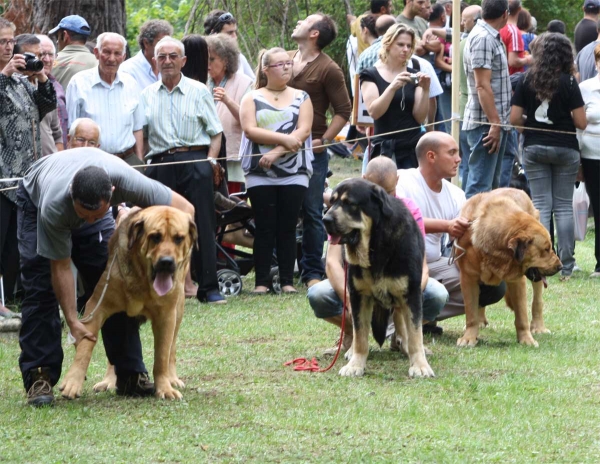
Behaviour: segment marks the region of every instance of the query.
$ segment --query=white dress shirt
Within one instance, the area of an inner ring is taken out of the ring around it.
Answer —
[[[160,72],[157,77],[153,71],[151,66],[141,51],[134,56],[122,63],[122,64],[119,68],[120,71],[130,74],[138,84],[141,90],[154,83],[161,80]]]
[[[123,153],[135,145],[135,138],[133,132],[143,129],[145,122],[144,110],[140,97],[140,89],[133,77],[119,70],[113,83],[109,85],[100,78],[99,67],[79,72],[71,79],[66,92],[66,103],[69,119],[69,127],[78,118],[86,117],[91,119],[99,125],[101,130],[101,138],[100,143],[103,150],[110,153]]]

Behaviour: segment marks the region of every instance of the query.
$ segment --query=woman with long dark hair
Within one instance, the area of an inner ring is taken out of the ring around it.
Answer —
[[[270,283],[270,271],[273,249],[276,247],[282,293],[298,293],[293,286],[293,274],[296,255],[296,223],[312,171],[312,159],[311,130],[313,118],[313,107],[309,96],[305,91],[292,88],[287,85],[291,77],[293,63],[285,50],[281,48],[273,48],[260,54],[257,75],[256,89],[243,97],[240,108],[241,125],[244,132],[241,143],[240,153],[245,174],[247,191],[254,211],[256,228],[253,253],[256,273],[254,294],[267,294]]]
[[[208,65],[209,59],[208,46],[206,40],[200,34],[191,34],[186,36],[181,40],[185,47],[187,60],[181,71],[186,77],[196,80],[206,85],[208,76]]]
[[[575,182],[580,162],[580,152],[575,129],[585,129],[587,124],[583,99],[575,77],[574,60],[572,45],[568,38],[558,33],[543,33],[530,44],[534,62],[518,83],[512,101],[510,124],[526,127],[520,130],[524,136],[523,163],[530,185],[533,203],[540,212],[540,220],[549,231],[552,212],[555,216],[558,239],[558,255],[562,262],[561,281],[569,280],[574,268],[574,230],[572,202]]]
[[[379,54],[380,59],[373,67],[363,70],[360,74],[361,90],[364,102],[369,113],[374,120],[374,132],[375,136],[371,157],[382,155],[395,159],[398,169],[416,168],[418,164],[415,152],[415,147],[422,134],[421,126],[428,115],[430,77],[411,67],[411,58],[416,45],[416,37],[414,29],[402,24],[395,24],[389,28],[383,37]]]

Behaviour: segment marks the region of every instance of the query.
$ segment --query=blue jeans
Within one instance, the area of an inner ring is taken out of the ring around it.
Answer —
[[[308,288],[307,296],[309,303],[317,318],[323,318],[327,319],[342,315],[343,303],[330,284],[329,280],[325,280]],[[432,278],[429,278],[425,289],[423,293],[423,321],[434,321],[440,313],[448,300],[449,295],[444,285]]]
[[[566,276],[571,275],[575,262],[573,255],[574,251],[574,224],[572,203],[574,190],[574,186],[580,161],[580,154],[578,150],[561,147],[549,147],[537,145],[532,145],[524,148],[523,162],[526,173],[529,180],[533,203],[540,213],[540,221],[549,231],[552,213],[554,214],[558,239],[558,255],[563,265],[561,274]]]
[[[460,151],[461,161],[459,168],[459,177],[461,181],[461,188],[465,191],[468,179],[469,169],[468,165],[471,151],[469,145],[467,138],[467,131],[461,130],[459,134],[459,147]]]
[[[465,190],[466,199],[476,194],[489,191],[499,186],[502,162],[506,146],[508,132],[501,129],[500,145],[497,153],[489,153],[488,148],[483,145],[483,139],[486,137],[490,127],[486,125],[482,125],[477,128],[465,131],[467,134],[467,140],[471,150],[468,163],[469,173]]]
[[[302,256],[300,263],[300,267],[302,271],[302,281],[305,283],[313,279],[321,280],[326,272],[322,260],[323,250],[323,246],[327,236],[322,220],[323,212],[323,192],[328,168],[329,156],[326,151],[321,153],[315,153],[314,159],[312,163],[313,173],[310,179],[308,188],[305,193],[302,209],[303,219]]]
[[[506,147],[502,161],[501,179],[500,180],[499,187],[509,187],[512,174],[512,169],[514,161],[518,154],[518,134],[516,130],[512,130],[508,132]]]

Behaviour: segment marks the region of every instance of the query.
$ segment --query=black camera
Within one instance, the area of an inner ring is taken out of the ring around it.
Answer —
[[[27,71],[38,72],[42,70],[44,66],[43,62],[37,58],[35,54],[26,51],[23,55],[25,59],[26,63],[25,68],[21,70]]]

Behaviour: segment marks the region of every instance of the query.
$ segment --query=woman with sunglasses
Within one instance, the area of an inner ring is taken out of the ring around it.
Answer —
[[[234,16],[229,12],[221,10],[213,10],[208,15],[204,23],[205,35],[226,34],[237,42],[238,23]],[[239,64],[238,73],[247,75],[254,82],[256,78],[254,71],[245,56],[240,51],[239,56]]]
[[[287,85],[291,77],[293,64],[285,50],[280,48],[273,48],[260,54],[256,88],[242,99],[240,111],[241,124],[243,131],[240,153],[246,178],[246,186],[255,216],[256,231],[253,251],[256,276],[254,294],[267,294],[270,283],[270,272],[273,249],[276,248],[282,293],[298,293],[293,286],[293,273],[296,256],[296,223],[312,170],[311,162],[313,158],[311,138],[313,111],[311,100],[306,92],[292,88]]]
[[[418,164],[415,152],[415,147],[422,134],[421,126],[428,115],[430,76],[409,67],[416,43],[415,31],[404,24],[395,24],[389,28],[383,37],[378,60],[374,67],[363,70],[360,74],[361,90],[366,108],[374,120],[375,138],[372,149],[371,158],[382,155],[395,159],[398,169],[416,168]]]

